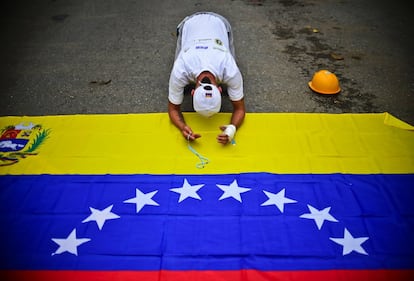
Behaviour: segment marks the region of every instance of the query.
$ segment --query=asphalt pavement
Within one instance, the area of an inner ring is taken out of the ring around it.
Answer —
[[[172,0],[141,1],[137,0],[17,0],[4,3],[1,10],[0,78],[0,116],[22,115],[97,114],[166,112],[169,75],[173,64],[176,40],[175,33],[177,24],[186,16],[198,11],[213,11],[226,17],[233,27],[237,62],[243,75],[247,112],[291,112],[348,113],[388,112],[408,123],[414,124],[414,31],[414,23],[410,10],[401,1],[371,0],[212,0],[208,1]],[[337,74],[342,91],[335,95],[320,95],[311,91],[307,85],[315,72],[323,68]],[[191,112],[191,100],[187,97],[182,108]],[[225,99],[222,111],[231,111],[230,103]]]

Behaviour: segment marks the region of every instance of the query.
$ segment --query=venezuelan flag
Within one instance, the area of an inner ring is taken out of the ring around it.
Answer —
[[[371,114],[313,114],[249,113],[242,128],[238,131],[235,144],[223,146],[215,141],[219,125],[227,123],[230,114],[221,113],[208,120],[190,112],[184,117],[203,138],[189,144],[170,122],[166,113],[150,114],[31,116],[0,117],[0,280],[209,280],[414,280],[414,128],[387,113]],[[209,159],[202,169],[197,155]]]

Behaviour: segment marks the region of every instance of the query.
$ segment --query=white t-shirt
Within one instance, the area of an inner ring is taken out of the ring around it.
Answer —
[[[212,73],[216,78],[218,83],[226,84],[230,100],[237,101],[243,99],[243,80],[239,69],[234,59],[229,50],[228,34],[225,25],[220,18],[210,14],[201,14],[189,18],[184,24],[182,32],[182,48],[173,66],[170,77],[169,84],[169,101],[174,104],[182,104],[184,96],[184,87],[192,82],[194,83],[201,72],[208,71]]]

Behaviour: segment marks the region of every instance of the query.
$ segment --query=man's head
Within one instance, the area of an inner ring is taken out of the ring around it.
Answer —
[[[210,117],[215,114],[219,112],[221,107],[221,87],[217,87],[217,83],[216,83],[215,78],[211,73],[207,72],[203,72],[198,77],[195,90],[192,91],[193,97],[193,106],[195,111],[201,115],[206,117]]]

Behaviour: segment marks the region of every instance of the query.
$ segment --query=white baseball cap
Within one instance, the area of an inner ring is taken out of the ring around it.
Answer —
[[[206,117],[210,117],[215,114],[219,112],[221,107],[221,94],[219,90],[216,85],[210,84],[200,83],[200,85],[195,91],[193,97],[193,106],[195,111],[201,115]]]

